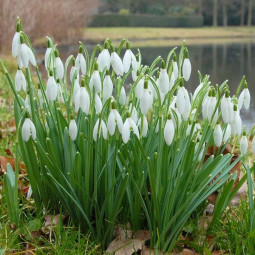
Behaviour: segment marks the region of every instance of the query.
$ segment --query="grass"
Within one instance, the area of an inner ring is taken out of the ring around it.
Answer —
[[[84,40],[93,43],[102,41],[108,37],[114,41],[118,41],[124,38],[128,38],[132,42],[132,46],[138,47],[141,46],[167,46],[179,45],[182,40],[185,39],[189,45],[195,44],[230,43],[244,41],[248,42],[250,41],[254,41],[255,27],[226,27],[228,28],[220,27],[216,28],[212,27],[192,28],[168,28],[124,27],[100,27],[98,28],[86,28],[84,34]]]

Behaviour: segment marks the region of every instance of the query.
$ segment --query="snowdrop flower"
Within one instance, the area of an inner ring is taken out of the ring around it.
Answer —
[[[187,81],[188,81],[190,77],[191,73],[191,63],[190,63],[188,50],[186,48],[185,53],[185,58],[183,62],[182,70],[183,76],[186,82]]]
[[[119,97],[119,102],[121,105],[125,105],[126,101],[126,93],[124,87],[125,86],[122,86]]]
[[[31,136],[34,141],[36,138],[36,131],[34,123],[32,122],[30,118],[26,117],[22,127],[22,138],[26,143],[29,140],[30,136]]]
[[[96,114],[99,114],[102,110],[102,106],[103,108],[102,103],[101,99],[97,93],[95,93],[95,104]]]
[[[58,99],[60,102],[64,102],[63,93],[62,92],[62,88],[60,82],[60,81],[61,80],[57,79],[58,94]]]
[[[48,66],[47,68],[48,64],[49,58],[52,50],[49,39],[48,39],[46,52],[45,53],[44,62],[46,71],[48,70]],[[53,62],[51,57],[50,62],[50,67],[52,70],[53,66]]]
[[[22,69],[21,71],[18,67],[18,69],[15,76],[15,88],[18,92],[19,91],[22,89],[25,91],[26,91],[27,83],[24,75],[22,71]]]
[[[226,91],[221,101],[221,107],[222,117],[224,122],[230,124],[232,122],[233,116],[233,102],[232,104],[231,99],[229,95],[229,91]]]
[[[97,141],[97,138],[101,136],[102,133],[104,139],[106,140],[107,138],[107,128],[105,122],[101,119],[97,119],[96,123],[93,130],[93,137],[94,141]]]
[[[200,83],[195,90],[193,94],[193,98],[192,96],[193,100],[195,100],[196,97],[200,91],[203,87],[204,84],[202,83]]]
[[[58,50],[55,50],[55,60],[56,70],[56,74],[57,78],[62,80],[64,76],[64,66],[62,60],[60,59]]]
[[[237,135],[239,136],[241,135],[242,127],[242,123],[239,112],[237,106],[238,105],[234,105],[233,120],[232,118],[231,126],[231,130],[233,135]]]
[[[108,70],[110,69],[111,59],[110,52],[109,54],[108,46],[109,46],[107,42],[106,43],[105,41],[103,50],[99,53],[97,61],[98,62],[99,70],[102,71],[106,68]]]
[[[82,74],[82,75],[86,75],[86,71],[87,65],[86,67],[86,62],[85,58],[82,53],[82,46],[80,46],[79,49],[79,51],[75,60],[75,65],[79,72],[80,69]]]
[[[73,92],[73,100],[74,102],[77,93],[80,88],[80,85],[78,79],[75,79],[74,83]]]
[[[144,77],[142,77],[138,82],[135,88],[135,96],[139,99],[141,98],[144,88]],[[137,71],[137,77],[141,74],[139,73],[141,72]]]
[[[203,106],[202,111],[203,117],[208,119],[209,121],[214,117],[213,119],[212,122],[214,123],[218,116],[218,112],[216,109],[216,113],[215,110],[215,109],[217,102],[216,96],[216,92],[214,88],[212,88],[209,93],[207,98],[204,100],[206,100]],[[214,115],[213,117],[213,113]],[[215,115],[214,113],[215,112]]]
[[[198,121],[196,121],[194,125],[193,131],[192,135],[196,133],[196,132],[201,130],[201,127]],[[188,125],[186,132],[186,136],[190,135],[191,134],[192,126],[192,122],[190,119]]]
[[[192,127],[192,123],[191,120],[189,120],[186,132],[186,137],[190,135]]]
[[[24,104],[25,107],[31,116],[32,111],[31,113],[31,107],[30,100],[29,91],[28,91],[25,99]]]
[[[240,147],[241,155],[246,155],[248,148],[248,139],[246,135],[246,131],[244,131],[241,138],[240,143]]]
[[[127,117],[127,118],[123,125],[122,132],[122,139],[125,144],[127,143],[130,137],[130,131],[132,130],[137,137],[139,138],[139,133],[137,125],[135,123],[131,117],[129,113]]]
[[[93,89],[94,89],[95,93],[100,93],[101,91],[101,80],[100,75],[98,69],[98,65],[96,61],[94,65],[94,70],[90,79],[89,86],[92,93]]]
[[[131,112],[131,117],[136,124],[138,121],[138,114],[136,109],[131,103],[129,106],[129,112]]]
[[[123,64],[120,57],[119,57],[115,51],[114,47],[111,44],[111,52],[112,50],[111,57],[111,65],[113,69],[116,74],[116,75],[121,76],[124,74],[124,69]]]
[[[53,74],[52,69],[49,74],[49,77],[47,82],[46,93],[47,98],[49,101],[53,101],[57,99],[58,93],[58,87],[55,80],[53,76]]]
[[[183,79],[178,90],[176,99],[176,103],[178,111],[183,117],[186,121],[188,118],[188,116],[190,112],[191,107],[189,95],[187,89],[184,88]]]
[[[24,39],[22,35],[20,37],[20,43],[21,43],[19,55],[21,62],[19,60],[19,67],[22,68],[24,66],[26,69],[28,66],[29,62],[34,66],[36,66],[36,62],[35,57],[31,49],[24,43]]]
[[[143,115],[146,115],[151,108],[152,108],[153,102],[153,96],[152,92],[148,89],[148,82],[149,81],[145,80],[144,85],[144,89],[141,96],[140,103],[140,108]]]
[[[103,81],[103,100],[104,102],[108,100],[112,95],[113,89],[113,85],[110,75],[109,70],[106,70],[106,74]]]
[[[75,60],[73,56],[72,61],[72,66],[70,72],[70,80],[72,83],[73,79],[76,80],[76,78],[79,83],[79,69],[77,68],[75,64]]]
[[[137,77],[138,77],[137,72],[139,69],[141,64],[140,61],[141,63],[139,56],[139,55],[138,53],[135,57],[135,61],[134,61],[130,64],[132,64],[133,71],[132,69],[132,77],[133,81],[136,81]]]
[[[253,136],[252,143],[252,149],[254,155],[255,153],[255,136]]]
[[[245,82],[243,91],[241,93],[238,100],[238,108],[240,111],[243,105],[245,109],[248,110],[250,105],[250,93],[246,82]]]
[[[230,137],[231,135],[231,125],[229,124],[227,124],[227,126],[225,130],[223,138],[223,141],[225,144]]]
[[[173,59],[173,73],[175,78],[177,79],[178,77],[178,71],[179,73],[177,61],[176,55],[174,52]]]
[[[20,42],[20,38],[21,24],[18,20],[17,24],[16,33],[14,35],[12,42],[12,54],[15,59],[18,55],[20,50],[21,43]]]
[[[173,87],[175,83],[176,79],[174,72],[172,72],[169,83],[169,89],[170,91]]]
[[[111,137],[115,132],[116,124],[117,124],[119,132],[122,133],[123,123],[123,122],[119,113],[116,109],[116,102],[112,102],[112,108],[109,115],[107,123],[107,128]]]
[[[123,65],[124,71],[126,74],[129,70],[132,62],[135,62],[136,64],[136,58],[132,51],[130,49],[130,44],[127,40],[126,45],[126,51],[123,58]]]
[[[170,87],[169,84],[169,78],[166,70],[165,63],[162,59],[161,65],[162,63],[162,65],[159,76],[158,83],[159,88],[163,94],[167,94],[167,91],[168,93]]]
[[[167,145],[170,146],[173,140],[175,132],[174,124],[171,118],[171,116],[169,113],[168,116],[165,126],[164,131],[164,138]]]
[[[213,134],[214,142],[217,147],[220,147],[222,143],[223,138],[223,134],[220,124],[218,124],[220,123],[216,124]]]
[[[148,123],[147,119],[145,115],[144,115],[140,118],[139,119],[137,124],[140,130],[140,135],[141,137],[145,137],[147,136],[148,128]],[[142,122],[141,120],[142,118]]]
[[[82,86],[79,88],[78,89],[74,100],[75,110],[77,113],[80,107],[82,111],[83,112],[87,114],[89,113],[90,103],[90,98],[88,93],[85,87],[85,79],[83,79],[82,82]]]
[[[75,141],[77,137],[78,131],[77,125],[75,119],[71,119],[70,123],[69,124],[69,135],[72,141]]]

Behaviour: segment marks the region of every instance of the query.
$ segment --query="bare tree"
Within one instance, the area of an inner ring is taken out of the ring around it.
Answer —
[[[218,26],[218,0],[213,0],[213,26]]]
[[[67,41],[71,39],[72,41],[76,38],[81,38],[88,14],[91,9],[96,7],[95,4],[98,1],[88,0],[42,0],[0,0],[0,14],[1,18],[0,27],[0,47],[4,45],[10,45],[12,37],[15,31],[16,16],[20,17],[23,25],[24,31],[28,34],[31,39],[39,38],[43,38],[47,35],[51,36],[57,41],[63,40]]]
[[[244,26],[244,22],[245,8],[245,0],[241,0],[241,4],[240,17],[240,26]]]
[[[252,24],[252,14],[253,4],[253,0],[249,0],[248,11],[248,15],[247,26],[251,26]]]
[[[228,24],[227,8],[227,3],[228,5],[227,0],[223,0],[223,6],[222,4],[223,10],[223,25],[225,28]]]

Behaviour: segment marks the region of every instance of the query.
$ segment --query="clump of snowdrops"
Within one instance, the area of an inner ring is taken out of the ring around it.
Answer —
[[[246,81],[242,79],[235,96],[231,97],[226,81],[219,86],[212,86],[207,75],[203,76],[199,73],[199,84],[194,93],[188,92],[188,83],[192,70],[187,47],[184,42],[179,51],[176,47],[170,51],[166,59],[158,56],[150,66],[143,65],[141,52],[131,50],[129,41],[124,38],[116,49],[110,39],[106,39],[103,45],[97,45],[90,55],[84,43],[80,42],[77,55],[68,57],[64,63],[60,56],[59,51],[50,38],[47,38],[47,49],[45,55],[45,67],[48,77],[46,81],[42,80],[33,49],[28,37],[22,30],[21,22],[18,18],[17,29],[12,44],[12,55],[17,59],[18,67],[14,83],[1,61],[1,64],[14,94],[14,110],[17,129],[18,150],[26,166],[34,199],[39,209],[45,207],[52,210],[57,210],[62,206],[76,224],[84,231],[89,231],[92,237],[105,248],[112,239],[115,225],[129,223],[134,230],[145,228],[150,230],[151,236],[150,246],[165,251],[172,250],[184,225],[192,212],[211,194],[223,186],[227,181],[237,177],[228,173],[241,157],[231,164],[232,154],[221,155],[230,140],[237,146],[240,140],[241,155],[245,155],[248,147],[248,139],[240,117],[241,107],[249,108],[250,96]],[[218,148],[215,154],[203,161],[208,147],[213,145]],[[37,78],[31,77],[31,69],[36,72]],[[124,51],[124,58],[119,57]]]

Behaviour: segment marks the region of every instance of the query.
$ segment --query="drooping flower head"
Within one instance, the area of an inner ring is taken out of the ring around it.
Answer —
[[[183,63],[182,70],[183,76],[186,82],[187,81],[190,79],[191,71],[191,63],[189,57],[189,53],[186,47],[185,49],[184,55],[185,57]]]

